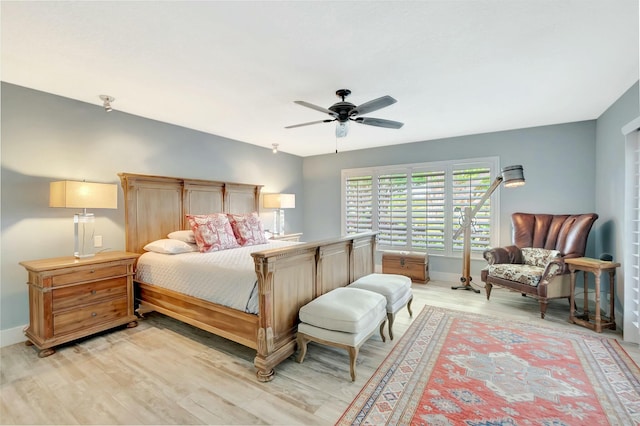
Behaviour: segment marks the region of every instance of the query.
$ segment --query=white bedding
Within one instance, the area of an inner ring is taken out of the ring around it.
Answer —
[[[149,284],[161,287],[245,312],[258,314],[258,302],[257,281],[253,257],[249,253],[294,245],[299,243],[287,241],[269,241],[269,243],[207,253],[195,252],[169,255],[151,252],[147,252],[140,256],[137,264],[136,275],[136,280]]]

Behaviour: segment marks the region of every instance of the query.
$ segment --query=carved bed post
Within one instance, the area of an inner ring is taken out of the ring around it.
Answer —
[[[267,382],[272,380],[275,374],[273,367],[268,360],[269,355],[274,351],[273,318],[272,302],[273,282],[273,265],[263,258],[256,258],[255,262],[258,284],[258,288],[262,289],[260,292],[259,305],[259,309],[261,313],[258,326],[257,347],[257,353],[254,362],[254,364],[257,369],[256,375],[258,380],[262,382]]]

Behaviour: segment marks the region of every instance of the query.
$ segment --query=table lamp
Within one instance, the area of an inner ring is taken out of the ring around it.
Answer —
[[[263,204],[264,208],[273,209],[277,209],[274,213],[274,234],[280,235],[284,234],[285,225],[285,216],[284,209],[295,208],[295,194],[284,194],[274,193],[272,194],[264,194],[263,199]]]
[[[94,209],[98,208],[117,209],[117,185],[75,181],[59,181],[50,183],[49,207],[77,208],[83,211],[74,215],[74,257],[79,258],[86,258],[94,256],[94,235],[95,217],[93,213],[87,213],[88,208]]]

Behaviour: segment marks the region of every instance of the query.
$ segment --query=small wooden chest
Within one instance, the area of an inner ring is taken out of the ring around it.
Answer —
[[[405,275],[410,278],[415,282],[425,284],[429,281],[428,257],[428,253],[392,251],[384,251],[382,255],[382,273]]]

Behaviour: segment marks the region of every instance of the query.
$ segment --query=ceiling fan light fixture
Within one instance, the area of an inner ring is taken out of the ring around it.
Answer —
[[[341,122],[337,123],[336,128],[336,137],[339,138],[346,137],[349,129],[349,123],[350,122],[346,121],[345,122]]]

